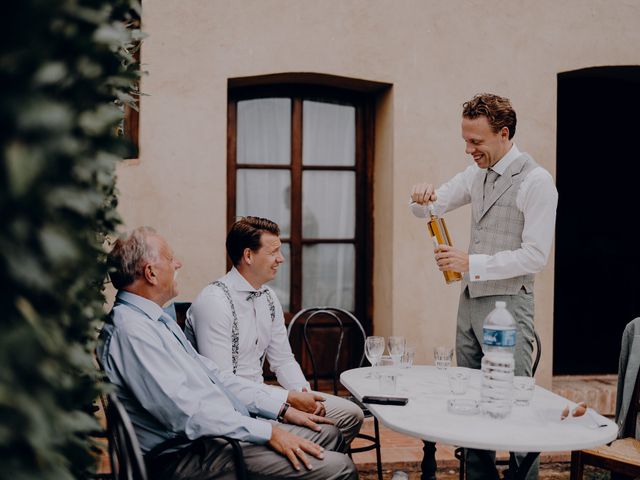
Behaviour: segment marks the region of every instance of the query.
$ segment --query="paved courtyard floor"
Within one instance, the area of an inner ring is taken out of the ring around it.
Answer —
[[[393,471],[400,470],[408,472],[410,480],[420,480],[420,464],[422,457],[422,442],[415,438],[395,432],[381,425],[381,435],[383,471],[384,480],[391,479]],[[561,452],[559,453],[543,453],[541,457],[540,480],[569,480],[570,452]],[[458,461],[454,456],[454,448],[446,445],[437,445],[438,480],[457,480],[459,475]],[[375,454],[375,450],[356,454],[352,457],[358,468],[361,480],[377,480]],[[609,478],[609,473],[587,467],[583,480],[605,480]],[[361,432],[373,434],[373,419],[366,419]],[[498,458],[508,458],[508,452],[498,452]],[[354,446],[365,445],[360,440],[356,439]]]

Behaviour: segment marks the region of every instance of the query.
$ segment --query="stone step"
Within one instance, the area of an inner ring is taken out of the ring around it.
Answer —
[[[613,417],[615,414],[616,390],[617,386],[617,375],[613,374],[609,375],[588,375],[554,376],[552,380],[552,391],[575,402],[585,401],[587,405],[605,416]]]

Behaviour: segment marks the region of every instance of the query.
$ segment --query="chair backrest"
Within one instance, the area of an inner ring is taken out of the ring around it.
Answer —
[[[146,468],[137,438],[129,417],[124,407],[114,393],[110,393],[105,402],[105,411],[107,423],[107,431],[109,442],[109,454],[113,478],[117,480],[147,480]]]
[[[333,393],[337,396],[340,373],[346,369],[362,366],[365,356],[364,351],[365,331],[358,319],[351,313],[346,310],[335,307],[310,307],[302,310],[295,315],[289,324],[287,331],[290,339],[295,328],[300,328],[305,349],[311,368],[313,380],[312,388],[318,391],[319,383],[319,369],[321,360],[333,355],[331,372]],[[333,329],[335,341],[331,345],[314,345],[312,334],[313,328]],[[359,348],[355,354],[347,351],[343,347],[349,348],[355,345]],[[345,342],[345,332],[348,328],[350,340]],[[345,367],[345,356],[348,360]]]
[[[626,438],[626,437],[637,438],[638,415],[640,412],[640,369],[634,385],[634,388],[623,425],[619,437]]]
[[[542,350],[541,341],[539,336],[537,332],[534,330],[534,334],[536,346],[536,353],[534,359],[532,370],[532,376],[534,376],[537,370],[540,361]]]
[[[177,322],[181,329],[185,329],[186,313],[191,305],[191,302],[173,302],[163,309],[163,310]]]

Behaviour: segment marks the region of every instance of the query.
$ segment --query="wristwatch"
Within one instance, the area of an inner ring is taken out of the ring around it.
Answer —
[[[282,405],[282,406],[279,413],[277,417],[277,421],[282,422],[284,421],[284,418],[286,413],[290,406],[290,404],[286,402]]]

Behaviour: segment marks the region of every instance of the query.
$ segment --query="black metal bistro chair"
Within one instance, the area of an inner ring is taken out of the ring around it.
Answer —
[[[455,457],[459,460],[459,480],[465,480],[466,476],[465,467],[466,469],[466,449],[459,447],[454,450]],[[532,367],[532,376],[535,376],[540,360],[542,348],[539,336],[534,329],[535,349],[534,361]],[[496,459],[496,465],[505,466],[509,466],[509,459]]]
[[[145,462],[149,463],[169,449],[183,445],[188,441],[183,437],[173,438],[164,442],[153,448],[150,452],[143,456],[132,424],[125,408],[114,393],[110,393],[103,402],[107,424],[107,435],[109,447],[109,457],[111,468],[111,475],[101,475],[97,478],[111,478],[115,480],[145,480],[149,478]],[[247,473],[242,450],[238,441],[224,436],[212,436],[208,438],[214,438],[226,441],[232,449],[235,473],[238,480],[247,480]]]
[[[334,396],[339,394],[339,374],[346,369],[361,367],[364,361],[364,346],[366,334],[359,320],[351,313],[343,309],[335,307],[312,307],[301,310],[293,317],[288,327],[288,335],[290,340],[295,329],[302,336],[305,349],[299,355],[307,357],[311,365],[313,390],[318,391],[320,365],[330,363],[331,369],[331,383]],[[375,449],[376,453],[377,471],[378,479],[382,480],[382,467],[380,447],[380,436],[378,420],[371,413],[366,406],[353,397],[349,395],[347,398],[357,404],[363,411],[365,418],[374,417],[374,435],[370,435],[359,433],[356,438],[362,438],[370,443],[361,447],[351,448],[349,454],[367,451]],[[337,340],[330,345],[314,343],[311,332],[316,329],[332,330],[332,338]],[[343,348],[347,343],[351,345],[358,345],[358,352],[351,352]],[[301,364],[303,359],[298,358]],[[347,329],[349,334],[345,335]]]
[[[144,480],[148,479],[142,454],[131,422],[125,409],[115,394],[111,393],[103,402],[107,424],[107,433],[109,454],[112,476],[113,480]]]

